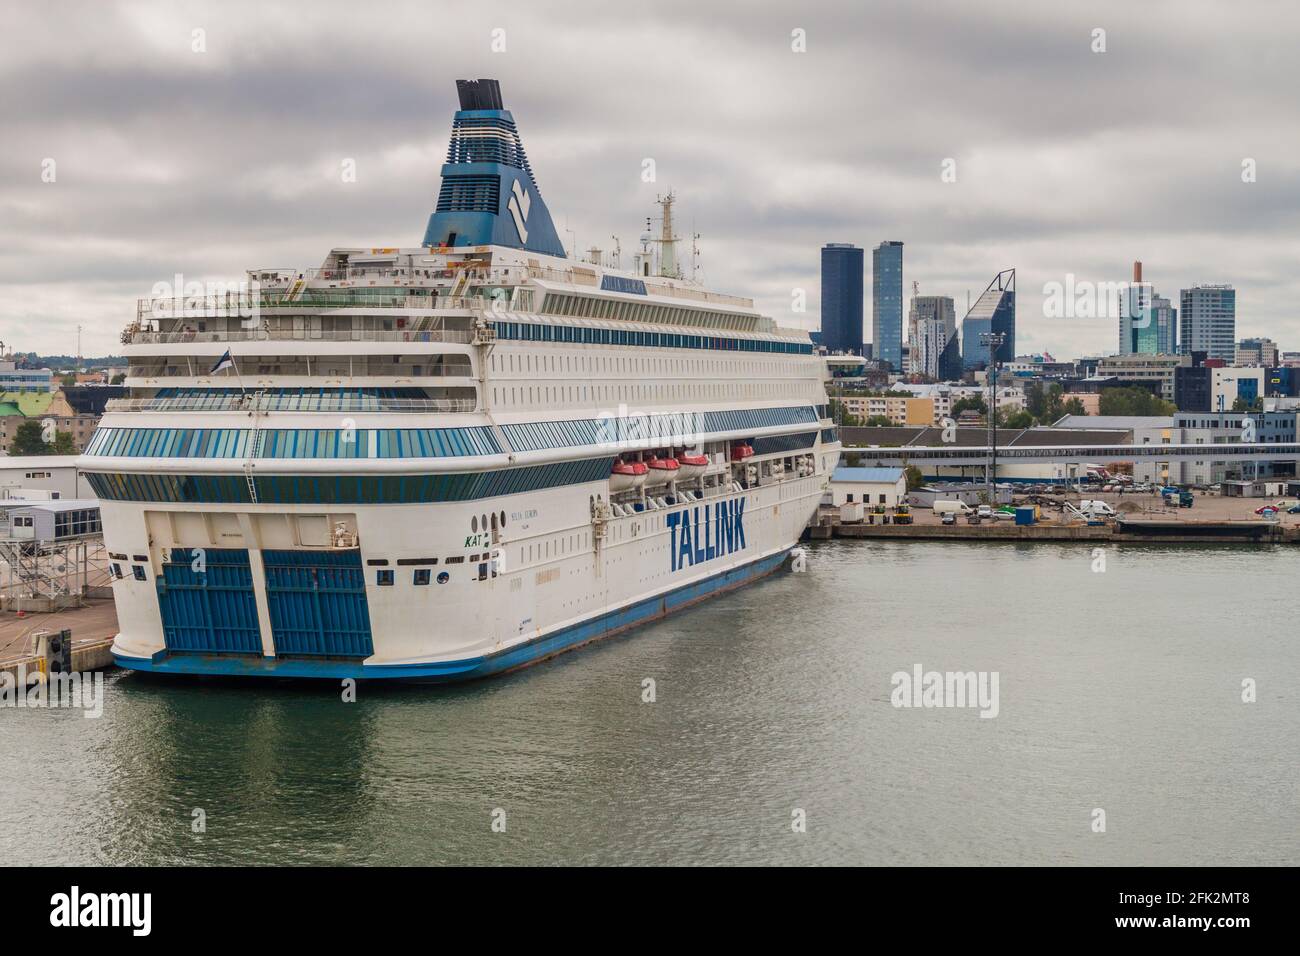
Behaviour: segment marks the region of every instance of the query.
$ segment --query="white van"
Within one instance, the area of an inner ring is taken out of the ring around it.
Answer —
[[[1079,510],[1093,517],[1116,517],[1117,513],[1114,508],[1106,502],[1101,500],[1082,500],[1079,505]]]
[[[963,502],[958,500],[935,500],[933,503],[933,514],[938,515],[951,513],[954,514],[968,514],[973,510]]]

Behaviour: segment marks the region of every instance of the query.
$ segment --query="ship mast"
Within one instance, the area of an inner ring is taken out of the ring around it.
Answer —
[[[660,261],[659,276],[680,279],[682,275],[677,264],[676,243],[681,239],[673,234],[672,207],[676,197],[672,190],[665,196],[658,197],[656,201],[662,208],[662,219],[661,236],[658,242],[660,246]]]

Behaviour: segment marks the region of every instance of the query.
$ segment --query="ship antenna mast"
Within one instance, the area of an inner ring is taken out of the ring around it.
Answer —
[[[660,243],[660,263],[659,276],[673,278],[683,278],[677,265],[676,244],[680,238],[673,235],[672,208],[676,198],[671,188],[667,195],[658,197],[656,201],[663,209]]]

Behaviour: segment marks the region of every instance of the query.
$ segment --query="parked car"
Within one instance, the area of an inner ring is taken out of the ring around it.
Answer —
[[[1287,509],[1287,513],[1292,514],[1300,514],[1300,503],[1299,503]]]
[[[993,518],[993,509],[988,504],[982,504],[978,506],[977,513],[981,519]]]
[[[957,516],[955,512],[944,512],[941,517],[941,523],[944,525],[955,525],[957,522]]]
[[[1265,505],[1255,509],[1254,513],[1263,516],[1267,516],[1276,514],[1278,510],[1276,506],[1272,505]]]

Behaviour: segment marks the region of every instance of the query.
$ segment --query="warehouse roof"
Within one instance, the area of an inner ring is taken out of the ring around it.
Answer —
[[[895,484],[903,477],[903,468],[877,467],[856,467],[840,466],[835,469],[831,481],[844,482],[859,482]]]

